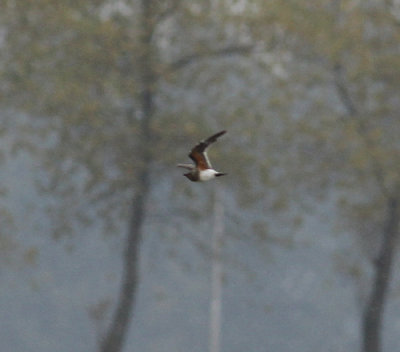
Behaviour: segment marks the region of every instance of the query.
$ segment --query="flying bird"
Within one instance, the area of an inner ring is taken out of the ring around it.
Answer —
[[[226,175],[226,173],[222,173],[217,171],[213,169],[209,160],[207,154],[206,150],[209,145],[213,143],[221,136],[227,132],[225,130],[215,134],[208,138],[200,142],[194,147],[192,149],[188,156],[193,160],[195,164],[179,164],[176,166],[187,169],[190,171],[184,174],[189,180],[194,182],[203,181],[208,181],[216,177]]]

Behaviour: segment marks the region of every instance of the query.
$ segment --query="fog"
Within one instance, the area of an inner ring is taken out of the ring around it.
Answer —
[[[2,351],[90,351],[109,352],[132,351],[252,351],[256,352],[347,351],[376,352],[397,351],[400,322],[398,239],[400,215],[399,74],[399,10],[395,2],[318,1],[314,2],[210,1],[148,0],[106,1],[6,1],[0,5],[1,52],[0,57],[0,163],[1,167],[0,206],[1,295],[0,299]],[[188,154],[198,142],[222,130],[228,131],[207,149],[213,168],[227,174],[205,182],[191,182],[175,164],[191,162]]]

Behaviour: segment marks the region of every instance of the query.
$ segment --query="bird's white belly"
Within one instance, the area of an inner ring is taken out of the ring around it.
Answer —
[[[199,176],[199,180],[202,181],[207,181],[212,179],[215,178],[216,171],[212,169],[208,169],[200,171]]]

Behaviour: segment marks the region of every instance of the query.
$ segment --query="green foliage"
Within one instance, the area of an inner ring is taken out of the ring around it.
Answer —
[[[52,1],[40,0],[36,2],[27,1],[7,2],[0,4],[1,20],[6,31],[2,56],[2,104],[31,114],[28,125],[30,131],[42,133],[46,176],[37,181],[42,190],[58,194],[63,201],[60,206],[51,208],[60,233],[72,233],[75,219],[84,224],[100,218],[110,224],[123,215],[137,184],[139,172],[143,163],[140,153],[142,146],[142,94],[148,87],[155,99],[154,118],[150,126],[154,139],[150,141],[156,170],[169,170],[171,162],[175,163],[184,146],[185,156],[187,146],[210,133],[211,127],[237,125],[236,130],[244,129],[239,109],[216,123],[217,116],[222,115],[229,101],[225,100],[223,87],[227,82],[227,77],[240,67],[230,57],[236,53],[245,53],[249,46],[242,46],[235,36],[241,30],[232,26],[232,20],[228,18],[217,20],[209,7],[201,1],[188,4],[177,1],[153,2],[146,19],[142,18],[136,2],[126,3],[123,11],[116,9],[107,1]],[[239,79],[246,77],[249,66],[242,65],[241,72],[235,72]],[[233,170],[246,182],[246,178],[238,163]],[[211,100],[192,98],[205,93]],[[228,57],[232,62],[217,63],[220,58]],[[253,100],[248,97],[244,103],[250,106]],[[233,149],[239,153],[242,147],[238,145]],[[252,158],[250,153],[242,153],[244,157]],[[145,77],[145,71],[151,73],[151,77]],[[216,153],[216,162],[221,162]]]
[[[399,193],[400,179],[394,175],[400,175],[398,167],[400,163],[398,149],[399,120],[395,116],[399,108],[398,101],[395,97],[399,89],[399,80],[394,80],[400,68],[398,58],[398,42],[400,30],[389,10],[383,3],[366,4],[349,1],[332,2],[328,1],[309,2],[305,1],[290,1],[283,4],[272,2],[260,5],[267,16],[272,16],[275,26],[282,30],[285,38],[292,38],[283,43],[285,50],[296,56],[296,60],[289,61],[285,67],[292,79],[287,82],[291,86],[296,79],[303,88],[300,92],[294,91],[293,99],[305,99],[309,101],[310,109],[300,117],[293,132],[294,138],[302,140],[312,148],[312,144],[324,143],[326,148],[319,151],[320,176],[337,175],[339,184],[347,183],[350,188],[356,187],[360,190],[372,181],[378,189],[386,189],[388,193]],[[331,90],[342,107],[334,107],[335,97],[313,94],[313,86]],[[316,80],[309,81],[316,71],[326,71]],[[337,172],[338,164],[332,160],[340,161],[341,174]],[[329,164],[323,162],[323,156],[328,157]],[[266,30],[270,29],[270,24],[266,24]],[[322,98],[321,104],[316,100]],[[313,126],[317,122],[320,126]],[[293,90],[289,85],[288,90]]]
[[[140,127],[141,115],[140,99],[143,91],[143,56],[150,51],[153,74],[151,88],[156,100],[155,118],[152,122],[154,165],[156,172],[168,171],[194,141],[223,126],[234,136],[212,153],[216,163],[235,177],[235,195],[240,204],[247,207],[256,204],[268,211],[286,212],[291,202],[312,203],[313,195],[322,196],[328,187],[343,187],[355,194],[370,186],[398,193],[399,157],[397,137],[399,133],[397,92],[399,65],[397,46],[400,33],[395,20],[386,6],[377,3],[371,6],[351,1],[332,2],[328,1],[249,1],[242,9],[218,1],[218,11],[208,2],[153,2],[147,24],[151,30],[151,41],[145,45],[146,35],[136,2],[126,3],[122,12],[107,1],[39,1],[2,2],[1,20],[6,29],[1,71],[3,104],[28,111],[33,125],[42,120],[40,128],[48,130],[50,138],[46,166],[50,173],[41,183],[45,189],[57,192],[65,199],[65,204],[75,204],[75,218],[83,217],[89,204],[94,213],[90,216],[115,217],[114,211],[121,215],[135,187],[137,172],[142,162],[137,156],[141,141]],[[347,94],[357,111],[350,111],[342,94]],[[226,47],[241,54],[238,58],[226,52]],[[85,194],[85,201],[76,202],[76,194]]]

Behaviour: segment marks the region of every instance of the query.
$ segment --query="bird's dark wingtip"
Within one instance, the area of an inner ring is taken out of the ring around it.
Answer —
[[[208,140],[213,141],[214,141],[218,138],[223,135],[228,131],[225,130],[223,130],[215,134],[208,138]]]

